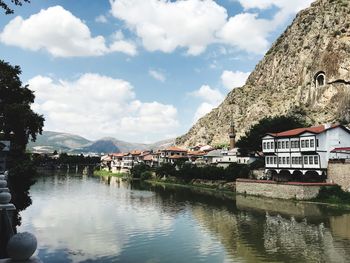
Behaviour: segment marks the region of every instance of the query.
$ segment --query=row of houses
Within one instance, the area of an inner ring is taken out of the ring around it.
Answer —
[[[173,164],[179,161],[195,164],[199,166],[210,165],[215,165],[221,167],[228,167],[231,163],[248,164],[253,162],[258,158],[254,155],[242,155],[235,144],[235,136],[236,136],[234,127],[232,122],[229,133],[230,145],[228,149],[216,149],[208,145],[199,145],[191,147],[188,149],[184,149],[174,146],[168,147],[168,148],[156,151],[141,151],[137,150],[126,153],[114,153],[103,156],[101,160],[102,167],[115,173],[122,172],[129,172],[132,167],[138,164],[143,163],[151,167],[157,167],[165,163],[169,163]]]

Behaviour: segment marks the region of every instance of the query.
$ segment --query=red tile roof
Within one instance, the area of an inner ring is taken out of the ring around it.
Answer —
[[[173,146],[171,147],[169,147],[161,151],[166,151],[181,152],[187,152],[187,150],[179,148],[180,147]]]
[[[316,134],[319,134],[327,130],[335,128],[340,126],[342,127],[341,125],[335,124],[337,125],[333,125],[328,128],[327,129],[325,125],[314,126],[314,127],[303,128],[299,128],[286,131],[277,133],[269,133],[266,135],[270,135],[274,137],[288,137],[297,136],[303,133],[308,132]]]
[[[350,147],[339,147],[334,149],[330,152],[344,152],[345,150],[345,152],[349,151],[350,153]]]
[[[187,155],[188,154],[190,156],[202,156],[206,154],[206,152],[202,151],[188,151]]]
[[[124,153],[112,153],[111,155],[114,157],[123,157],[124,155]]]
[[[145,155],[143,158],[144,161],[152,161],[153,159],[153,155],[151,154],[147,154],[149,155]]]
[[[130,154],[133,155],[140,155],[141,153],[141,151],[135,150],[133,151],[131,151]]]

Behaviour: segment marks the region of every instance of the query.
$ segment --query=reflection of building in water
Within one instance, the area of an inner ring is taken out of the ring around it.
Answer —
[[[322,223],[317,225],[308,224],[306,220],[298,223],[293,217],[290,219],[286,219],[279,216],[271,216],[266,213],[266,222],[264,226],[264,246],[267,253],[285,255],[283,254],[293,255],[293,258],[299,262],[346,262],[346,258],[349,258],[349,253],[341,249],[337,249],[331,232]]]
[[[242,210],[255,211],[260,211],[263,213],[267,212],[271,214],[280,214],[288,216],[292,216],[296,218],[300,218],[302,219],[306,217],[314,219],[323,219],[324,217],[320,208],[320,205],[312,203],[293,202],[289,200],[272,199],[268,198],[262,198],[251,196],[236,195],[236,207]]]
[[[333,234],[342,238],[350,240],[350,214],[347,214],[345,215],[330,217],[330,227]]]
[[[350,218],[340,217],[332,217],[330,227],[328,217],[322,213],[316,205],[314,210],[310,206],[302,207],[297,207],[291,212],[297,215],[297,220],[290,216],[286,218],[279,216],[273,216],[263,211],[264,208],[257,210],[252,207],[248,209],[231,211],[200,205],[193,205],[192,212],[198,223],[202,227],[218,240],[224,246],[227,253],[231,259],[236,260],[243,257],[245,262],[346,262],[350,255],[350,250],[345,249],[350,246],[350,223],[346,224],[344,222],[350,222]],[[293,202],[290,202],[289,208],[293,207]],[[312,210],[307,212],[307,207]],[[242,208],[237,205],[238,210]],[[312,212],[317,213],[312,216]],[[274,212],[277,214],[277,208]]]

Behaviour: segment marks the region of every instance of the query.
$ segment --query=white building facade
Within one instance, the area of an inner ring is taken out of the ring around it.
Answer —
[[[337,158],[336,154],[332,151],[336,148],[350,146],[350,130],[341,125],[323,125],[314,127],[296,129],[278,133],[274,133],[266,134],[262,139],[262,147],[265,158],[265,173],[273,175],[284,175],[294,177],[301,177],[306,175],[326,177],[328,164],[329,160]],[[342,156],[350,159],[350,155]]]

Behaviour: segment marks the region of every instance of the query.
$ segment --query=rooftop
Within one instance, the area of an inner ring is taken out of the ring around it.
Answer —
[[[181,152],[187,152],[187,150],[174,146],[170,146],[172,147],[169,147],[161,151],[166,151]]]
[[[344,126],[337,124],[329,126],[325,125],[322,125],[305,128],[298,128],[281,132],[277,133],[267,133],[267,135],[270,135],[274,137],[288,137],[297,136],[302,134],[306,132],[309,132],[315,134],[319,134],[328,130],[339,127],[346,129]]]

